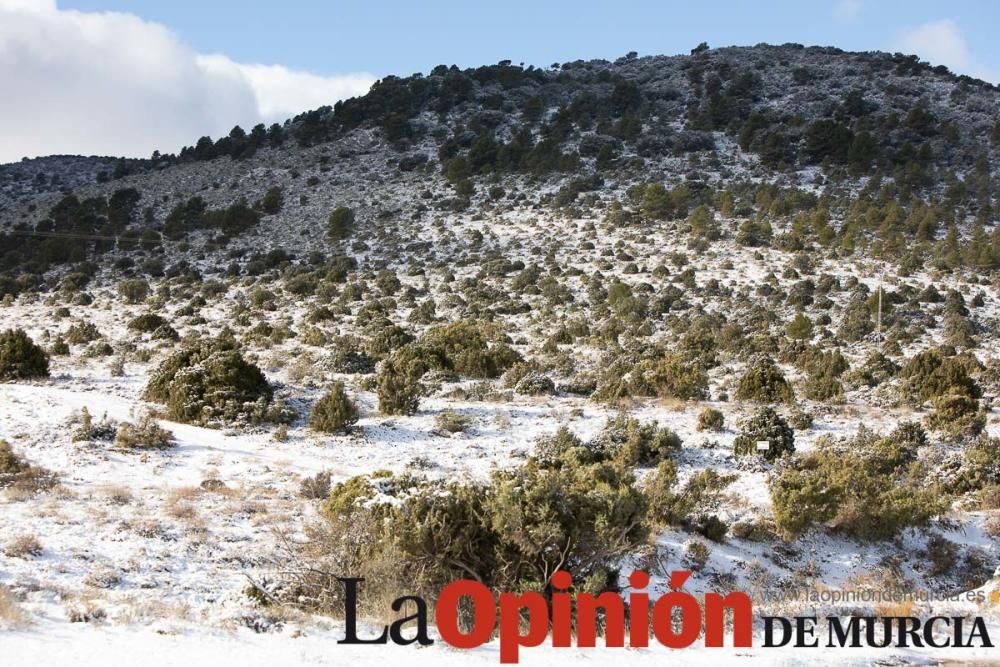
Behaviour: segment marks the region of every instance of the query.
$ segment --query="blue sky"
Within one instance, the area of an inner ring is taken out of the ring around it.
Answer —
[[[576,59],[616,58],[634,50],[641,55],[685,53],[702,41],[718,46],[792,42],[836,46],[844,49],[901,51],[1000,84],[1000,51],[993,34],[1000,21],[1000,3],[982,0],[961,2],[847,0],[750,2],[597,1],[557,2],[541,0],[392,2],[211,0],[0,0],[0,81],[4,82],[5,103],[0,106],[0,163],[53,153],[147,156],[155,149],[171,153],[205,135],[217,137],[233,127],[278,122],[303,111],[365,93],[378,77],[425,72],[440,64],[469,67],[509,60],[543,67]]]
[[[895,50],[903,34],[927,23],[951,20],[963,36],[974,68],[1000,69],[1000,49],[994,34],[1000,23],[1000,3],[984,1],[962,2],[839,0],[828,2],[779,1],[769,2],[583,1],[579,2],[442,0],[419,2],[289,0],[274,2],[219,0],[63,0],[59,6],[89,11],[111,10],[129,12],[170,27],[201,53],[221,52],[237,61],[277,63],[322,74],[367,71],[379,76],[427,71],[436,64],[481,65],[505,59],[541,66],[581,58],[615,58],[633,49],[643,54],[683,54],[702,40],[714,46],[793,42],[836,46],[849,50]]]

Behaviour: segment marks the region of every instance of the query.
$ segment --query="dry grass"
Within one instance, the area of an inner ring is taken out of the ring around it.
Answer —
[[[36,536],[29,534],[21,534],[16,537],[7,544],[4,548],[4,555],[13,558],[30,559],[41,555],[43,551],[43,546]]]
[[[179,487],[169,491],[164,504],[164,512],[169,516],[175,519],[185,521],[192,521],[198,518],[198,513],[196,505],[198,500],[204,492],[199,487]]]
[[[90,623],[97,624],[101,623],[107,619],[107,612],[99,605],[95,599],[87,598],[66,604],[66,612],[67,620],[71,623]]]
[[[84,576],[83,583],[88,586],[93,588],[106,589],[116,588],[121,582],[121,577],[115,569],[106,565],[96,565]]]
[[[29,625],[29,618],[17,599],[7,588],[0,586],[0,629],[7,630],[21,629]]]
[[[134,498],[133,494],[129,488],[121,485],[110,485],[102,488],[102,493],[109,502],[114,505],[125,505],[131,503]]]
[[[136,596],[129,596],[125,601],[124,608],[119,608],[115,613],[112,619],[115,624],[126,625],[147,624],[154,621],[172,620],[183,621],[191,616],[191,608],[185,603],[169,603],[159,600]]]

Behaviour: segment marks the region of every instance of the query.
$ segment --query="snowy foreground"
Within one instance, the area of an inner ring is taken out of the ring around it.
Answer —
[[[266,434],[231,433],[165,422],[179,443],[169,451],[131,454],[98,444],[70,442],[71,421],[81,408],[122,421],[136,418],[143,376],[103,379],[87,367],[58,373],[51,380],[26,385],[0,385],[0,435],[18,441],[25,456],[61,474],[61,485],[53,492],[29,499],[5,498],[0,513],[0,536],[35,535],[43,549],[36,558],[0,557],[0,583],[25,598],[17,607],[21,619],[0,635],[4,664],[201,665],[370,664],[500,664],[497,643],[469,651],[451,649],[439,641],[429,648],[337,645],[343,629],[331,621],[292,614],[277,618],[256,608],[242,592],[249,576],[263,577],[282,533],[294,534],[316,511],[296,494],[301,477],[332,469],[336,479],[379,467],[400,470],[416,455],[431,456],[449,473],[477,475],[522,456],[538,433],[567,420],[580,434],[598,430],[608,414],[581,400],[576,416],[569,419],[564,402],[528,399],[502,408],[511,424],[452,439],[433,433],[433,400],[419,416],[384,422],[361,420],[361,435],[319,438],[293,427],[286,442],[275,442]],[[707,649],[696,646],[689,649],[554,649],[546,646],[522,651],[522,664],[656,664],[733,663],[750,658],[759,664],[870,664],[876,661],[935,664],[939,660],[997,660],[996,649]],[[825,585],[851,587],[896,546],[856,544],[820,535],[800,539],[797,560],[814,562]],[[692,468],[726,465],[719,450],[697,448],[692,414],[650,404],[638,414],[669,422],[688,442],[680,460]],[[767,546],[732,539],[713,548],[708,571],[740,571],[748,561],[780,575]],[[736,517],[741,506],[760,507],[768,503],[764,472],[741,471],[725,510]],[[960,545],[994,551],[996,542],[983,529],[984,516],[967,512],[945,535]],[[1000,638],[993,581],[985,586],[987,605],[941,605],[912,611],[913,615],[964,614],[988,616],[992,637]],[[681,568],[685,533],[668,531],[656,540],[672,568]],[[775,614],[825,615],[823,607],[782,606]],[[688,587],[694,594],[712,589],[707,576],[695,575]],[[853,424],[832,420],[818,431],[847,431]],[[917,551],[922,537],[908,532],[901,547]],[[221,480],[226,488],[207,491],[200,483],[205,479]],[[89,622],[70,622],[74,615],[96,614]],[[473,458],[460,453],[473,445],[482,452]],[[653,588],[663,591],[665,581],[654,577]]]

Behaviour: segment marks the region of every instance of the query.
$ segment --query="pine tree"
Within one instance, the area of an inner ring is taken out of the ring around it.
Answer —
[[[651,220],[660,220],[670,218],[671,210],[671,204],[669,196],[665,187],[661,184],[646,184],[644,191],[641,204],[641,212],[644,217]]]
[[[335,382],[326,394],[317,401],[310,414],[309,421],[310,428],[325,433],[333,433],[344,430],[358,421],[358,412],[357,408],[348,396],[342,382]]]

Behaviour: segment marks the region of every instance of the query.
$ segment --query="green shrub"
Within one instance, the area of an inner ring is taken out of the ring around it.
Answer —
[[[677,518],[674,511],[677,498],[674,492],[674,486],[677,481],[677,474],[676,465],[672,459],[664,459],[658,463],[656,469],[644,479],[643,490],[647,498],[648,514],[651,520],[668,525],[674,523]]]
[[[327,231],[329,238],[336,241],[347,239],[353,233],[355,220],[355,216],[353,210],[347,207],[337,207],[330,215],[328,220]]]
[[[776,536],[773,530],[773,525],[769,522],[752,520],[736,522],[729,527],[730,534],[735,538],[745,540],[752,542],[769,542],[774,540]]]
[[[166,404],[168,418],[179,422],[200,424],[274,421],[282,417],[271,412],[272,389],[258,367],[244,359],[231,336],[220,336],[219,338],[192,343],[167,358],[151,376],[144,394],[144,399]]]
[[[886,457],[886,440],[866,434],[858,436],[848,452],[820,450],[795,459],[769,484],[776,523],[785,534],[796,535],[815,525],[823,525],[854,538],[868,540],[890,539],[903,527],[923,525],[946,509],[949,503],[937,487],[925,484],[926,472],[906,456],[893,455]]]
[[[924,419],[927,427],[942,434],[945,438],[956,441],[973,438],[982,433],[986,425],[986,414],[976,399],[960,394],[950,394],[935,397],[932,402],[933,412]]]
[[[435,426],[439,429],[451,433],[466,432],[472,423],[473,419],[467,415],[463,415],[452,410],[444,410],[435,417]]]
[[[737,400],[747,400],[765,403],[783,402],[790,403],[794,400],[794,392],[781,371],[769,357],[761,356],[752,361],[740,379],[737,387],[736,396]]]
[[[804,394],[806,398],[814,401],[835,402],[841,402],[843,398],[843,386],[837,378],[822,371],[807,376],[804,386]]]
[[[655,422],[643,424],[624,413],[620,413],[615,419],[609,420],[598,439],[600,450],[617,462],[627,467],[638,465],[647,466],[656,465],[661,461],[671,457],[673,453],[680,449],[682,443],[680,437],[670,429],[661,427]]]
[[[873,351],[867,356],[863,365],[849,376],[853,381],[870,387],[874,387],[894,377],[899,370],[899,366],[889,358],[877,351]]]
[[[314,430],[325,433],[334,433],[344,431],[357,422],[359,416],[357,408],[346,393],[343,382],[334,382],[326,393],[316,403],[313,407],[309,417],[309,426]]]
[[[724,522],[715,514],[701,514],[692,520],[690,527],[693,531],[714,542],[719,543],[723,542],[729,529],[728,525]]]
[[[711,469],[700,470],[691,476],[681,490],[675,492],[673,488],[677,477],[676,470],[672,462],[664,460],[659,464],[655,473],[647,478],[645,489],[649,507],[649,518],[659,525],[684,526],[696,531],[698,519],[707,514],[704,509],[716,505],[722,490],[737,478],[733,475],[721,475]]]
[[[981,390],[969,373],[968,362],[957,356],[948,356],[940,349],[924,350],[908,360],[898,372],[904,383],[904,394],[909,400],[920,403],[939,397],[953,395],[976,399],[981,396]]]
[[[685,556],[684,561],[685,565],[695,572],[701,572],[706,566],[710,558],[710,551],[707,545],[703,542],[695,540],[687,545],[685,549]]]
[[[630,395],[641,396],[653,396],[686,400],[701,400],[707,396],[708,380],[706,373],[700,366],[687,360],[681,354],[671,353],[658,359],[641,361],[632,372],[629,382]]]
[[[387,415],[411,415],[417,412],[419,405],[419,399],[423,392],[419,379],[427,372],[428,367],[420,351],[412,345],[407,345],[395,351],[386,359],[381,362],[376,379],[379,411]]]
[[[129,304],[138,304],[143,302],[148,296],[150,292],[150,286],[146,280],[139,278],[133,278],[120,281],[117,287],[118,294]]]
[[[167,319],[155,313],[145,313],[137,316],[128,322],[127,327],[131,330],[143,333],[151,333],[162,327],[169,327],[170,323]]]
[[[594,445],[582,442],[567,426],[561,426],[553,435],[540,437],[535,444],[534,458],[538,465],[548,468],[558,468],[563,465],[584,464],[592,464],[606,459],[606,453]]]
[[[61,337],[57,337],[50,346],[49,353],[52,356],[66,356],[70,354],[71,350],[67,342]]]
[[[786,327],[786,332],[789,337],[794,339],[805,340],[811,338],[813,330],[813,323],[804,313],[798,312],[795,317],[789,323]]]
[[[95,341],[101,339],[101,334],[96,325],[90,322],[80,322],[72,325],[66,330],[65,339],[69,344],[83,344]]]
[[[49,375],[49,360],[44,350],[33,342],[29,336],[21,329],[9,329],[0,333],[0,381],[5,381],[46,377]]]
[[[955,493],[966,493],[983,489],[1000,484],[1000,438],[980,437],[971,442],[965,447],[960,468],[947,482],[949,490]]]
[[[375,371],[375,362],[363,349],[363,342],[358,338],[351,336],[337,336],[330,341],[331,354],[329,359],[330,369],[337,373],[352,374],[366,374]]]
[[[551,395],[555,393],[555,384],[553,380],[544,374],[538,371],[530,371],[522,377],[514,386],[515,393],[527,396],[536,396]]]
[[[25,470],[28,466],[19,456],[14,453],[12,448],[8,441],[0,439],[0,475],[12,475]]]
[[[873,332],[875,328],[871,315],[871,310],[866,300],[862,298],[856,298],[845,308],[844,313],[838,333],[839,337],[849,342],[858,342]]]
[[[273,215],[279,213],[283,207],[284,203],[283,189],[279,187],[275,186],[268,189],[263,197],[257,202],[256,207],[264,213],[269,215]]]
[[[761,456],[769,461],[773,461],[782,456],[794,452],[794,431],[771,407],[765,407],[753,416],[742,423],[740,432],[734,441],[733,452],[736,456],[753,455]],[[768,441],[768,448],[762,451],[758,451],[758,442]]]
[[[795,430],[807,430],[813,427],[814,421],[814,414],[805,410],[795,409],[789,417],[788,421],[790,426]]]
[[[698,414],[696,425],[696,430],[701,431],[705,431],[718,432],[723,430],[724,426],[724,416],[722,412],[713,408],[705,408]]]
[[[571,465],[554,470],[530,462],[517,470],[494,472],[487,484],[429,481],[381,474],[348,480],[335,486],[322,510],[327,522],[316,529],[320,538],[312,540],[303,548],[312,573],[298,589],[297,596],[315,600],[318,607],[333,607],[342,603],[336,591],[343,589],[322,572],[347,572],[367,578],[361,609],[405,584],[408,591],[433,599],[443,585],[460,578],[473,578],[494,589],[546,592],[551,574],[559,568],[571,572],[578,589],[598,593],[612,585],[619,560],[642,544],[647,535],[644,496],[635,488],[632,476],[609,464]]]
[[[465,320],[430,328],[417,342],[417,346],[425,360],[429,369],[448,370],[463,376],[475,378],[496,378],[516,363],[522,360],[519,354],[508,346],[497,330],[476,322]]]

